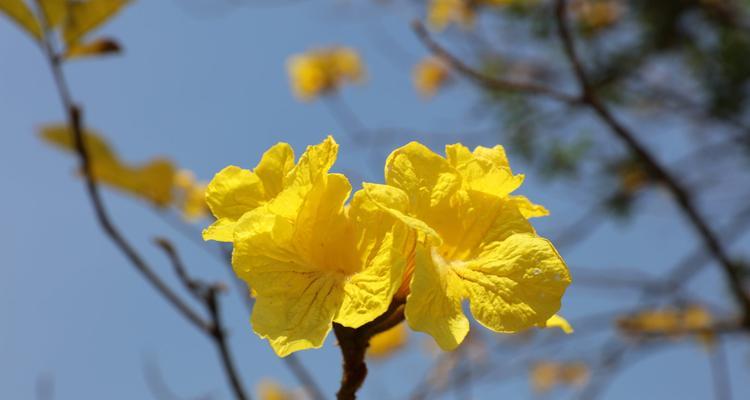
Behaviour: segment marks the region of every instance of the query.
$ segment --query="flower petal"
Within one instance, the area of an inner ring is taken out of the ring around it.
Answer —
[[[411,229],[372,201],[363,189],[355,194],[349,210],[349,216],[353,225],[357,251],[361,268],[357,273],[350,277],[345,286],[346,297],[335,321],[349,327],[359,327],[371,321],[386,311],[394,294],[401,285],[409,251],[413,245],[414,236]]]
[[[267,338],[277,354],[282,357],[298,350],[321,347],[331,327],[331,322],[343,299],[343,275],[318,269],[302,261],[295,252],[294,241],[294,227],[291,222],[268,211],[265,206],[249,212],[240,219],[235,230],[233,265],[236,274],[256,290],[256,300],[251,321],[255,332],[262,338]]]
[[[444,225],[445,218],[449,214],[451,198],[461,186],[461,178],[457,171],[443,158],[420,143],[412,142],[391,153],[386,162],[385,171],[385,180],[388,185],[401,189],[410,197],[410,209],[415,217],[422,220],[439,233]]]
[[[283,190],[286,175],[291,171],[294,166],[294,152],[290,145],[286,143],[277,143],[264,153],[260,161],[254,170],[254,172],[262,182],[266,196],[270,198],[274,197]]]
[[[406,225],[427,237],[431,242],[437,245],[441,244],[442,240],[436,231],[422,221],[406,214],[409,206],[409,198],[405,192],[395,187],[385,185],[368,183],[363,183],[363,191],[367,196],[369,201]]]
[[[461,174],[465,185],[468,189],[502,197],[507,195],[520,187],[524,179],[523,175],[513,175],[503,148],[499,145],[492,148],[478,146],[472,154],[465,146],[458,143],[446,146],[447,161]]]
[[[332,137],[328,137],[318,145],[309,146],[300,158],[296,166],[290,171],[285,180],[285,188],[274,200],[270,206],[273,212],[291,219],[296,218],[299,208],[312,188],[319,180],[328,175],[328,172],[336,159],[338,150],[338,145]]]
[[[243,214],[256,208],[265,203],[266,199],[262,181],[251,171],[234,166],[228,166],[218,173],[207,186],[206,193],[206,202],[217,221],[208,228],[203,231],[204,240],[211,240],[231,242],[233,237],[233,227]]]
[[[309,191],[300,208],[296,219],[293,239],[295,248],[307,262],[346,274],[352,273],[359,269],[360,265],[355,253],[354,227],[350,224],[344,211],[344,204],[350,194],[351,186],[345,176],[340,174],[329,174],[324,177]]]
[[[416,266],[411,285],[411,292],[407,299],[405,310],[406,319],[412,329],[427,333],[432,336],[440,347],[446,351],[455,349],[463,341],[469,330],[469,322],[461,309],[461,300],[463,296],[461,282],[450,269],[444,268],[439,270],[435,264],[429,250],[423,246],[418,246],[416,252]]]
[[[527,197],[519,195],[515,196],[510,196],[510,201],[514,203],[521,213],[523,217],[528,219],[537,217],[541,217],[546,216],[550,214],[548,210],[544,206],[532,203]]]
[[[562,259],[549,241],[531,234],[515,234],[502,241],[485,245],[477,258],[467,262],[465,266],[452,268],[460,278],[469,298],[472,313],[478,322],[492,330],[507,333],[520,331],[536,325],[543,324],[559,310],[562,296],[570,281],[568,269]]]

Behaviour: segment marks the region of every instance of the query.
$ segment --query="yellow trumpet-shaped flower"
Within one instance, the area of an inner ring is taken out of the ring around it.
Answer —
[[[449,78],[449,70],[438,58],[429,57],[417,64],[413,72],[413,80],[415,88],[423,97],[428,98],[434,96],[440,88],[445,85]]]
[[[236,173],[218,175],[211,184],[215,188],[230,189],[208,197],[213,211],[224,210],[233,235],[234,249],[232,262],[235,273],[255,290],[256,300],[252,315],[253,330],[263,338],[267,338],[278,355],[283,357],[297,350],[320,347],[334,322],[350,327],[359,327],[372,320],[387,310],[394,293],[401,284],[409,237],[413,235],[407,227],[374,203],[361,191],[355,194],[349,206],[344,206],[352,189],[345,175],[327,173],[335,159],[337,146],[331,137],[320,144],[309,148],[294,167],[284,175],[288,162],[275,163],[279,170],[274,181],[281,190],[272,198],[255,196],[265,185],[255,184],[251,190],[236,191],[249,185],[236,185]],[[246,182],[256,182],[251,174],[262,175],[264,164],[262,160],[255,172],[244,172]],[[387,203],[397,209],[400,205]]]
[[[496,332],[516,332],[535,326],[543,326],[559,309],[562,296],[570,281],[566,265],[550,242],[536,235],[518,205],[530,204],[528,200],[509,196],[522,182],[524,176],[512,174],[502,147],[489,148],[479,147],[473,153],[460,144],[447,146],[447,159],[437,155],[421,144],[414,142],[394,151],[388,158],[385,168],[386,185],[366,184],[365,189],[371,200],[421,234],[405,278],[410,284],[405,310],[406,319],[413,329],[430,334],[444,351],[454,349],[462,342],[469,329],[469,322],[462,310],[462,301],[468,300],[472,314],[479,323]],[[384,200],[399,207],[386,206]]]
[[[358,53],[354,49],[343,47],[333,47],[329,48],[319,49],[296,55],[290,58],[287,65],[290,80],[293,93],[301,100],[308,101],[327,93],[335,91],[345,83],[350,82],[354,83],[363,81],[365,74],[365,68]]]

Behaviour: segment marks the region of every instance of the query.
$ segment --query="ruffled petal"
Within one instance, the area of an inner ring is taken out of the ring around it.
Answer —
[[[543,206],[533,203],[525,196],[518,195],[516,196],[510,196],[510,201],[514,203],[521,213],[526,219],[547,216],[551,213]]]
[[[409,196],[411,208],[418,218],[423,219],[427,224],[433,226],[432,221],[439,221],[441,213],[448,207],[452,196],[461,187],[461,178],[455,169],[449,165],[446,160],[422,144],[416,142],[412,142],[390,153],[386,162],[385,171],[386,183],[402,190]]]
[[[461,309],[461,300],[463,296],[463,290],[461,282],[449,268],[439,268],[435,264],[429,250],[423,246],[418,246],[416,252],[416,267],[411,284],[411,292],[407,299],[405,310],[406,320],[411,328],[431,335],[442,349],[447,351],[455,349],[463,341],[469,330],[469,322]]]
[[[361,269],[347,281],[345,288],[346,296],[341,309],[335,320],[343,325],[356,328],[374,319],[386,311],[394,294],[402,284],[404,271],[409,250],[413,247],[414,236],[410,228],[371,200],[363,189],[355,194],[349,210],[349,217],[354,227],[354,236]],[[396,198],[382,199],[385,205],[403,209],[409,201],[405,198],[401,198],[402,204],[395,204]],[[397,189],[392,188],[382,190]]]
[[[460,143],[446,146],[447,161],[460,173],[467,189],[502,197],[507,195],[520,187],[524,179],[523,175],[513,175],[502,145],[489,148],[478,146],[473,153]]]
[[[294,240],[294,225],[286,219],[269,212],[265,206],[254,210],[242,217],[235,229],[233,260],[234,271],[256,291],[256,301],[251,319],[254,331],[262,338],[267,338],[276,353],[282,357],[298,350],[321,347],[331,327],[332,320],[343,300],[343,276],[306,263],[295,251]]]
[[[294,152],[290,145],[286,143],[278,143],[267,150],[254,170],[254,172],[263,183],[265,194],[268,198],[273,198],[281,192],[284,187],[284,182],[287,175],[294,167]]]
[[[571,280],[565,263],[549,241],[531,234],[515,234],[502,241],[485,245],[476,259],[465,262],[463,266],[452,268],[459,277],[469,299],[472,313],[478,322],[492,330],[507,333],[516,332],[544,323],[559,310],[562,297]]]
[[[266,197],[261,180],[251,171],[234,166],[229,166],[218,172],[208,185],[206,191],[206,202],[217,221],[203,232],[204,240],[212,240],[228,242],[232,241],[233,225],[246,213],[260,206],[266,202]]]

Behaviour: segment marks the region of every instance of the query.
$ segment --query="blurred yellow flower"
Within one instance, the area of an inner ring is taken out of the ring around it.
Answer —
[[[707,345],[712,345],[714,338],[714,334],[711,330],[713,325],[713,319],[711,313],[703,306],[694,304],[679,308],[671,307],[644,311],[619,319],[616,324],[622,333],[629,336],[640,336],[659,335],[671,338],[677,338],[689,334],[696,335],[701,342]]]
[[[589,369],[587,365],[581,362],[571,362],[565,363],[546,361],[536,363],[532,366],[530,374],[531,384],[535,391],[539,393],[547,392],[558,385],[573,386],[583,386],[588,382],[590,375]]]
[[[431,0],[428,7],[427,22],[434,29],[441,30],[452,24],[457,24],[466,27],[472,26],[475,16],[475,9],[468,0]]]
[[[574,15],[578,22],[587,29],[596,30],[608,27],[614,24],[621,19],[625,11],[623,2],[619,0],[578,0],[571,3],[571,7]]]
[[[285,389],[275,381],[269,380],[261,380],[256,389],[259,400],[291,400],[302,399],[302,397],[297,395],[294,391],[290,391]]]
[[[368,356],[375,358],[384,358],[403,348],[406,344],[408,340],[408,333],[405,324],[401,323],[386,331],[378,334],[371,338],[369,347],[367,353]]]
[[[441,88],[448,82],[449,76],[449,70],[439,59],[432,57],[428,57],[419,62],[415,67],[413,73],[413,82],[416,89],[423,97],[428,98],[434,96],[440,88]]]
[[[195,176],[192,171],[186,170],[179,170],[175,177],[174,183],[176,194],[176,198],[175,202],[177,207],[182,213],[184,219],[188,221],[193,221],[207,216],[209,212],[205,199],[207,185],[203,182],[197,182]]]
[[[282,357],[299,350],[320,347],[331,328],[332,322],[355,328],[363,325],[386,311],[393,295],[401,283],[409,230],[388,213],[370,202],[364,192],[355,193],[349,206],[344,206],[352,190],[345,175],[328,173],[336,157],[338,146],[330,136],[319,145],[309,147],[294,167],[283,175],[289,164],[285,161],[273,164],[279,168],[277,186],[282,188],[274,198],[258,201],[258,187],[240,192],[254,196],[241,197],[230,190],[212,198],[211,188],[236,188],[236,174],[218,174],[209,185],[209,203],[213,210],[231,210],[238,219],[232,223],[234,250],[232,261],[235,273],[256,291],[256,300],[252,315],[253,330],[263,338],[267,338],[278,355]],[[263,160],[254,173],[262,169]]]
[[[93,178],[97,181],[127,193],[147,200],[160,207],[165,207],[171,204],[173,200],[173,184],[175,176],[175,168],[169,160],[158,158],[142,165],[128,165],[120,160],[101,135],[92,131],[87,131],[83,134],[91,165]],[[74,152],[75,148],[71,132],[67,126],[61,124],[42,127],[40,131],[43,139],[58,147],[67,151]]]
[[[301,100],[308,101],[337,90],[345,83],[357,83],[363,81],[366,73],[365,68],[358,53],[353,49],[345,47],[332,47],[313,50],[305,53],[292,56],[287,63],[288,72],[293,93]]]
[[[472,27],[478,11],[481,7],[499,7],[513,5],[521,5],[529,3],[536,3],[538,0],[431,0],[428,6],[427,15],[427,22],[434,30],[443,30],[449,25],[456,24],[466,28]]]
[[[538,236],[509,194],[521,185],[524,176],[512,174],[502,147],[487,148],[479,147],[472,152],[460,144],[446,146],[447,160],[418,143],[414,142],[394,151],[388,158],[385,169],[386,185],[365,184],[365,190],[370,199],[419,233],[419,241],[410,260],[405,279],[410,285],[405,310],[406,319],[412,329],[429,333],[443,350],[453,350],[462,342],[469,330],[469,322],[462,310],[462,301],[468,298],[472,314],[479,323],[496,332],[510,333],[545,324],[559,309],[562,296],[570,281],[566,265],[550,242]]]

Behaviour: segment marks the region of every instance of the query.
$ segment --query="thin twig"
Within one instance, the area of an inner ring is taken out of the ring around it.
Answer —
[[[103,203],[98,186],[93,174],[93,166],[86,146],[81,111],[72,98],[62,70],[61,59],[54,51],[48,37],[44,42],[44,49],[72,132],[76,153],[79,158],[86,185],[87,192],[94,209],[97,220],[106,234],[137,270],[146,278],[149,283],[198,329],[214,338],[220,352],[224,367],[237,400],[249,400],[250,396],[246,394],[242,387],[228,349],[216,298],[218,287],[211,286],[206,293],[206,303],[212,322],[207,322],[162,281],[159,277],[116,227],[110,218]],[[170,257],[181,281],[195,292],[199,290],[196,283],[190,279],[171,245],[164,245],[162,248],[171,250]]]
[[[744,323],[750,330],[750,298],[744,289],[740,270],[731,259],[721,243],[697,210],[689,193],[671,174],[638,140],[635,135],[631,132],[618,120],[614,116],[599,98],[591,84],[582,62],[576,53],[574,41],[569,29],[566,15],[567,5],[567,0],[557,0],[555,10],[558,32],[564,51],[578,82],[581,91],[580,98],[610,129],[613,134],[625,143],[629,150],[641,160],[651,173],[658,181],[662,182],[672,195],[676,203],[691,223],[709,251],[718,261],[722,268],[735,298],[743,310],[744,318]]]
[[[481,86],[492,90],[508,92],[515,92],[542,96],[552,98],[565,103],[576,105],[580,103],[580,98],[535,83],[527,82],[517,82],[488,76],[471,67],[448,51],[432,39],[424,25],[418,21],[414,21],[412,24],[413,29],[419,38],[430,51],[445,62],[453,69]]]

